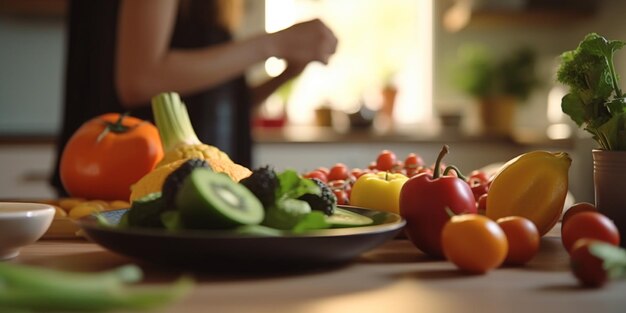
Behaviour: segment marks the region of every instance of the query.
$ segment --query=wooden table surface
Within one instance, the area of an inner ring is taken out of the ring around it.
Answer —
[[[245,274],[195,273],[197,284],[191,293],[181,301],[157,312],[304,312],[308,313],[357,312],[482,312],[626,312],[626,281],[615,281],[601,289],[580,288],[568,268],[568,258],[557,236],[542,237],[542,250],[527,266],[520,268],[500,268],[483,275],[465,275],[448,262],[428,259],[407,240],[395,239],[345,265],[299,272],[264,274]],[[43,240],[24,248],[19,256],[9,262],[35,265],[51,268],[76,271],[99,271],[129,263],[138,263],[146,272],[146,283],[157,284],[174,280],[180,273],[170,269],[135,261],[113,253],[85,240]]]

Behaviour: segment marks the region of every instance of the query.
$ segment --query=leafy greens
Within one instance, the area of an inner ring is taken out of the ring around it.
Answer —
[[[575,50],[564,52],[561,56],[561,63],[557,73],[557,80],[569,87],[569,93],[562,98],[562,109],[577,125],[593,135],[593,137],[603,150],[626,150],[626,101],[619,85],[619,76],[616,72],[613,57],[615,52],[622,48],[626,43],[616,40],[609,40],[595,33],[589,33]]]

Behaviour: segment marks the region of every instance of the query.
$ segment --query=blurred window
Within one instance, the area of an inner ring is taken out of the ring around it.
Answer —
[[[288,27],[299,21],[320,17],[334,31],[339,40],[338,50],[327,66],[310,64],[289,89],[287,93],[283,89],[281,97],[287,104],[287,111],[293,124],[309,124],[314,120],[314,109],[324,105],[349,113],[357,111],[363,103],[370,109],[378,110],[382,103],[381,91],[385,85],[395,86],[397,90],[393,121],[399,124],[416,124],[430,120],[432,113],[432,100],[433,0],[397,0],[375,1],[345,0],[265,0],[265,26],[267,32],[274,32]],[[284,63],[280,60],[273,58],[266,61],[265,69],[269,76],[277,76],[284,68]]]

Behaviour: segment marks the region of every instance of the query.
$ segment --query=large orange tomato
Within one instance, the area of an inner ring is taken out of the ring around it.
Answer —
[[[501,265],[507,256],[508,248],[508,244],[506,235],[500,226],[495,222],[484,216],[476,214],[453,215],[443,228],[441,239],[442,247],[445,257],[461,269],[473,273],[485,273],[492,269]]]
[[[92,119],[86,122],[73,134],[63,151],[60,162],[60,177],[65,188],[71,196],[91,199],[114,200],[127,200],[130,196],[130,186],[154,168],[157,163],[163,156],[163,149],[157,128],[152,124],[146,121],[117,113],[108,113]]]

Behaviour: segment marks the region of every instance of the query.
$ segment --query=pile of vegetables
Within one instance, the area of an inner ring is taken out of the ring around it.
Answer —
[[[575,50],[564,52],[561,56],[562,61],[558,70],[557,77],[558,81],[569,87],[569,92],[562,100],[562,110],[580,127],[592,134],[602,150],[626,150],[626,101],[619,85],[619,76],[616,72],[613,57],[615,52],[622,48],[625,43],[621,41],[607,39],[595,33],[587,35]]]
[[[368,225],[374,222],[370,218],[337,207],[337,200],[332,190],[324,183],[319,180],[304,178],[295,171],[289,169],[278,174],[268,167],[262,167],[252,171],[232,161],[226,154],[215,147],[200,143],[193,129],[185,106],[176,93],[163,93],[153,98],[152,104],[156,122],[163,144],[165,156],[155,169],[147,174],[132,186],[131,207],[123,217],[118,227],[138,227],[161,228],[173,231],[184,229],[227,229],[242,233],[262,235],[280,235],[282,231],[298,232],[324,228]]]

